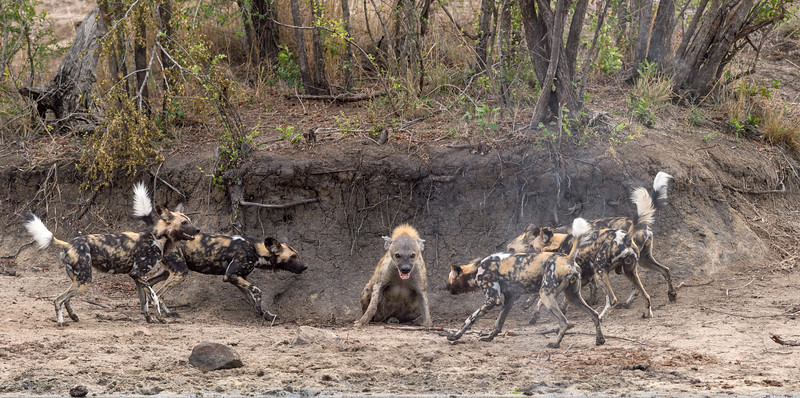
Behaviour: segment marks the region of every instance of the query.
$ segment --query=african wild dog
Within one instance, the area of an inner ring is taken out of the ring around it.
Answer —
[[[432,326],[427,293],[427,273],[422,254],[424,240],[420,238],[418,232],[408,224],[404,224],[395,228],[391,237],[383,236],[386,252],[377,265],[371,278],[362,291],[360,298],[363,314],[355,323],[355,327],[363,327],[371,321],[384,322],[393,317],[400,322],[414,322],[427,327]]]
[[[46,249],[54,243],[65,250],[60,254],[68,275],[72,281],[71,286],[54,301],[59,326],[67,325],[63,319],[62,307],[66,307],[69,317],[76,323],[79,319],[70,305],[71,298],[84,292],[92,281],[92,268],[109,273],[126,273],[134,280],[139,297],[142,312],[148,322],[153,322],[149,310],[150,302],[155,306],[157,319],[163,323],[157,295],[151,286],[146,275],[161,259],[164,252],[170,250],[179,240],[192,240],[200,230],[181,212],[182,204],[172,211],[157,205],[158,220],[154,222],[152,204],[148,201],[143,201],[135,194],[134,203],[134,215],[152,225],[150,229],[139,233],[127,232],[112,234],[94,234],[75,237],[69,242],[58,240],[37,216],[29,214],[24,226],[37,243],[40,249]],[[141,183],[133,189],[147,191]]]
[[[556,302],[556,296],[563,291],[569,301],[589,314],[596,327],[596,344],[601,346],[605,342],[597,312],[587,305],[580,294],[580,268],[574,263],[579,242],[583,242],[589,231],[588,225],[585,220],[579,218],[573,221],[573,234],[575,238],[572,249],[568,255],[554,252],[530,253],[497,253],[463,266],[451,266],[447,287],[451,294],[459,294],[479,289],[483,290],[486,296],[485,302],[479,309],[469,316],[460,330],[448,336],[451,341],[459,339],[476,320],[501,302],[500,294],[503,294],[503,307],[492,331],[479,339],[483,341],[492,341],[501,330],[506,318],[514,303],[521,294],[539,292],[542,303],[558,318],[560,327],[555,341],[547,345],[552,348],[558,348],[569,325],[566,318]]]
[[[666,205],[668,183],[672,176],[664,172],[659,172],[655,177],[652,190],[650,191],[643,187],[635,189],[631,196],[631,200],[637,208],[637,214],[633,217],[620,217],[597,219],[590,222],[591,228],[595,230],[610,229],[631,230],[637,221],[647,217],[647,227],[643,229],[637,229],[632,238],[639,250],[639,264],[645,268],[657,271],[664,277],[668,286],[668,297],[670,301],[676,301],[677,294],[672,282],[671,273],[669,268],[658,263],[652,255],[653,245],[653,233],[649,226],[653,223],[655,210]],[[518,237],[507,246],[509,251],[523,252],[530,249],[529,242],[533,242],[541,234],[550,234],[552,238],[545,251],[554,251],[565,252],[565,248],[570,246],[571,237],[568,233],[568,227],[563,226],[556,229],[540,228],[530,225],[523,234]],[[619,306],[627,307],[632,303],[639,291],[634,288],[625,303]],[[591,275],[592,270],[583,270],[584,284],[592,280],[586,277]],[[594,299],[594,287],[591,295]]]
[[[170,311],[164,303],[165,295],[184,280],[190,270],[199,273],[215,275],[223,275],[223,281],[228,282],[237,287],[262,318],[271,321],[277,317],[269,311],[263,309],[261,304],[262,294],[261,290],[246,279],[255,268],[274,270],[286,270],[299,275],[307,268],[295,250],[286,243],[269,237],[262,241],[238,236],[215,235],[200,233],[194,240],[183,242],[175,246],[174,250],[166,253],[162,262],[162,270],[150,279],[151,284],[166,281],[158,287],[157,295],[162,298],[161,308],[167,316],[179,316],[174,312]],[[140,191],[139,195],[146,195],[147,191]]]

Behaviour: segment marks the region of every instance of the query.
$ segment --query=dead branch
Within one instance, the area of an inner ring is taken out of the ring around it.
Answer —
[[[439,327],[434,327],[412,326],[402,326],[388,325],[383,326],[387,329],[399,330],[414,331],[447,331],[443,328]]]
[[[800,346],[800,341],[796,340],[787,340],[777,335],[773,334],[769,335],[773,341],[781,345],[788,346]]]
[[[151,171],[149,172],[152,176],[160,181],[175,192],[185,199],[186,199],[186,195],[172,185],[156,174]]]
[[[36,241],[32,240],[31,241],[26,243],[19,247],[16,253],[12,255],[2,256],[0,256],[0,259],[15,259],[19,254],[22,250],[24,248],[34,243]]]
[[[740,193],[751,194],[759,194],[782,193],[786,192],[785,186],[782,181],[779,186],[779,189],[771,190],[754,191],[744,190],[734,187],[723,184],[723,187]]]
[[[734,288],[731,288],[725,289],[726,295],[727,298],[729,294],[729,291],[741,289],[746,287],[753,283],[755,280],[755,278],[754,277],[751,281],[742,286]]]
[[[800,308],[791,308],[783,312],[778,314],[762,315],[757,315],[753,316],[737,314],[718,310],[711,308],[704,308],[712,312],[720,313],[726,315],[738,317],[746,319],[769,318],[784,316],[795,316],[800,313]]]
[[[681,282],[677,287],[676,285],[676,290],[681,288],[684,287],[696,287],[707,286],[711,284],[715,281],[713,277],[712,279],[707,282],[696,284],[686,284],[685,282]]]
[[[618,336],[604,334],[604,337],[613,339],[617,339],[634,343],[642,345],[648,345],[648,343],[644,341],[637,340],[629,338]],[[595,333],[574,331],[567,331],[564,335],[586,335],[595,336]],[[536,334],[544,335],[549,334],[553,334],[558,332],[558,329],[551,329],[543,331],[536,332]]]
[[[386,95],[385,90],[372,93],[349,94],[333,95],[323,95],[297,94],[290,95],[286,93],[285,98],[290,99],[313,100],[340,102],[355,102],[374,99],[375,98]]]
[[[239,200],[238,204],[242,206],[251,206],[264,208],[277,209],[281,209],[309,203],[318,202],[320,198],[312,198],[281,204],[265,204],[245,201],[243,200]]]

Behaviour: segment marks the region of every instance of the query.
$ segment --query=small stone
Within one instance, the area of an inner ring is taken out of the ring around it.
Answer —
[[[189,358],[189,363],[193,366],[204,372],[222,369],[228,369],[242,367],[243,364],[238,353],[231,348],[225,345],[208,341],[203,341],[194,347]]]
[[[86,386],[82,385],[77,386],[70,389],[69,393],[71,397],[84,397],[88,394],[88,390]]]

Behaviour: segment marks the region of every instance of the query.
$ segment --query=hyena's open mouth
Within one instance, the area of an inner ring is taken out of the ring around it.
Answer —
[[[411,269],[407,270],[409,271],[405,273],[403,271],[398,268],[398,272],[401,279],[405,280],[409,278],[410,277]]]

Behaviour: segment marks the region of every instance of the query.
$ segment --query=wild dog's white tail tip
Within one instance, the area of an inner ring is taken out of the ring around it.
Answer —
[[[667,188],[669,180],[674,177],[669,174],[662,171],[656,174],[653,185],[653,191],[657,194],[658,199],[663,200],[667,199]]]
[[[28,219],[25,223],[25,227],[28,232],[34,239],[40,249],[46,249],[53,243],[53,234],[36,215],[30,214]]]
[[[581,218],[576,218],[573,222],[572,229],[574,238],[579,238],[587,234],[591,231],[591,227],[589,223],[585,219]]]
[[[151,201],[149,195],[148,191],[143,182],[140,182],[134,185],[134,217],[145,217],[150,216],[153,210]]]
[[[631,200],[635,205],[637,209],[637,213],[634,219],[634,224],[640,224],[651,225],[654,220],[655,207],[654,200],[650,195],[646,188],[641,187],[634,190],[631,195]],[[664,195],[666,195],[666,191],[664,189]]]

